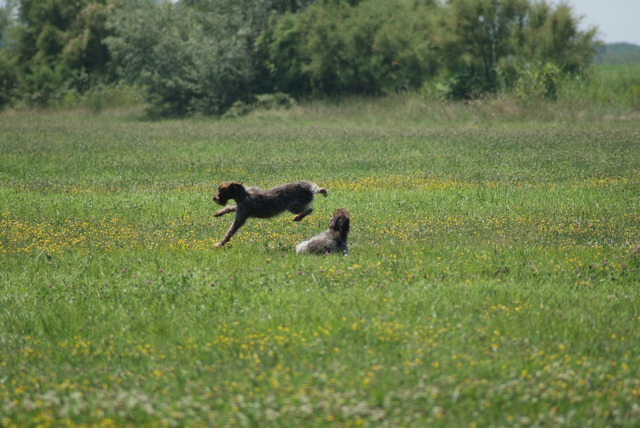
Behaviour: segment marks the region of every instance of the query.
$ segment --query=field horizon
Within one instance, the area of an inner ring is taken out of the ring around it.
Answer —
[[[498,99],[466,104],[426,102],[416,95],[375,100],[359,99],[302,103],[289,110],[258,110],[239,118],[150,121],[139,110],[4,112],[0,120],[0,427],[174,426],[637,426],[640,422],[640,260],[640,121],[634,108],[569,107],[550,103],[527,106]],[[271,220],[249,220],[224,249],[213,248],[232,222],[230,215],[214,219],[213,193],[221,181],[235,180],[264,188],[301,178],[328,188],[328,198],[315,198],[314,213],[297,224],[288,213]],[[295,255],[295,244],[327,228],[332,211],[346,207],[352,218],[348,257]]]

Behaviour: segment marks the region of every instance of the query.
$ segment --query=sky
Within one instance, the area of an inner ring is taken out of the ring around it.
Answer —
[[[632,43],[640,45],[640,0],[566,0],[564,1],[572,6],[577,15],[583,16],[582,25],[583,29],[596,25],[599,29],[598,38],[607,43],[622,42]]]

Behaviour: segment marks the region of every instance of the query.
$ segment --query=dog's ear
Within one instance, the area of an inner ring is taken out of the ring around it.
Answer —
[[[221,191],[229,189],[234,189],[243,187],[241,182],[235,182],[232,181],[228,182],[224,182],[219,185],[218,188]]]
[[[347,239],[346,238],[349,232],[350,226],[350,217],[347,215],[345,210],[345,215],[341,218],[340,233],[343,239]]]

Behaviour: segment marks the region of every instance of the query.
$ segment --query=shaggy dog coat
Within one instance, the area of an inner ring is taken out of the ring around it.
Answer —
[[[340,208],[334,212],[329,225],[329,229],[317,235],[306,241],[300,242],[296,247],[296,253],[303,253],[322,254],[335,252],[339,252],[346,255],[348,251],[347,242],[347,238],[349,231],[350,218],[348,212],[344,209]]]
[[[235,218],[230,228],[221,241],[216,244],[217,248],[225,245],[249,217],[262,218],[269,218],[287,211],[297,215],[292,219],[299,222],[313,211],[311,207],[315,194],[322,193],[326,198],[327,190],[307,181],[296,181],[271,188],[267,190],[262,190],[256,187],[245,187],[239,182],[225,182],[219,185],[218,192],[212,199],[219,205],[226,206],[229,200],[234,199],[237,204],[218,211],[214,214],[215,218],[231,212],[236,212]]]

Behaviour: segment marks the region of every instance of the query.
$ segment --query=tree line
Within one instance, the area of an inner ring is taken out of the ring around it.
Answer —
[[[583,76],[598,47],[595,28],[580,29],[580,18],[564,2],[557,5],[541,0],[257,0],[182,0],[175,2],[151,0],[5,0],[0,15],[0,106],[14,103],[47,104],[71,91],[80,94],[98,85],[131,84],[142,88],[153,115],[221,114],[235,106],[251,104],[271,93],[284,97],[334,97],[346,95],[380,95],[415,90],[430,84],[438,90],[441,96],[454,99],[468,99],[502,91],[511,91],[553,99],[561,76]]]

